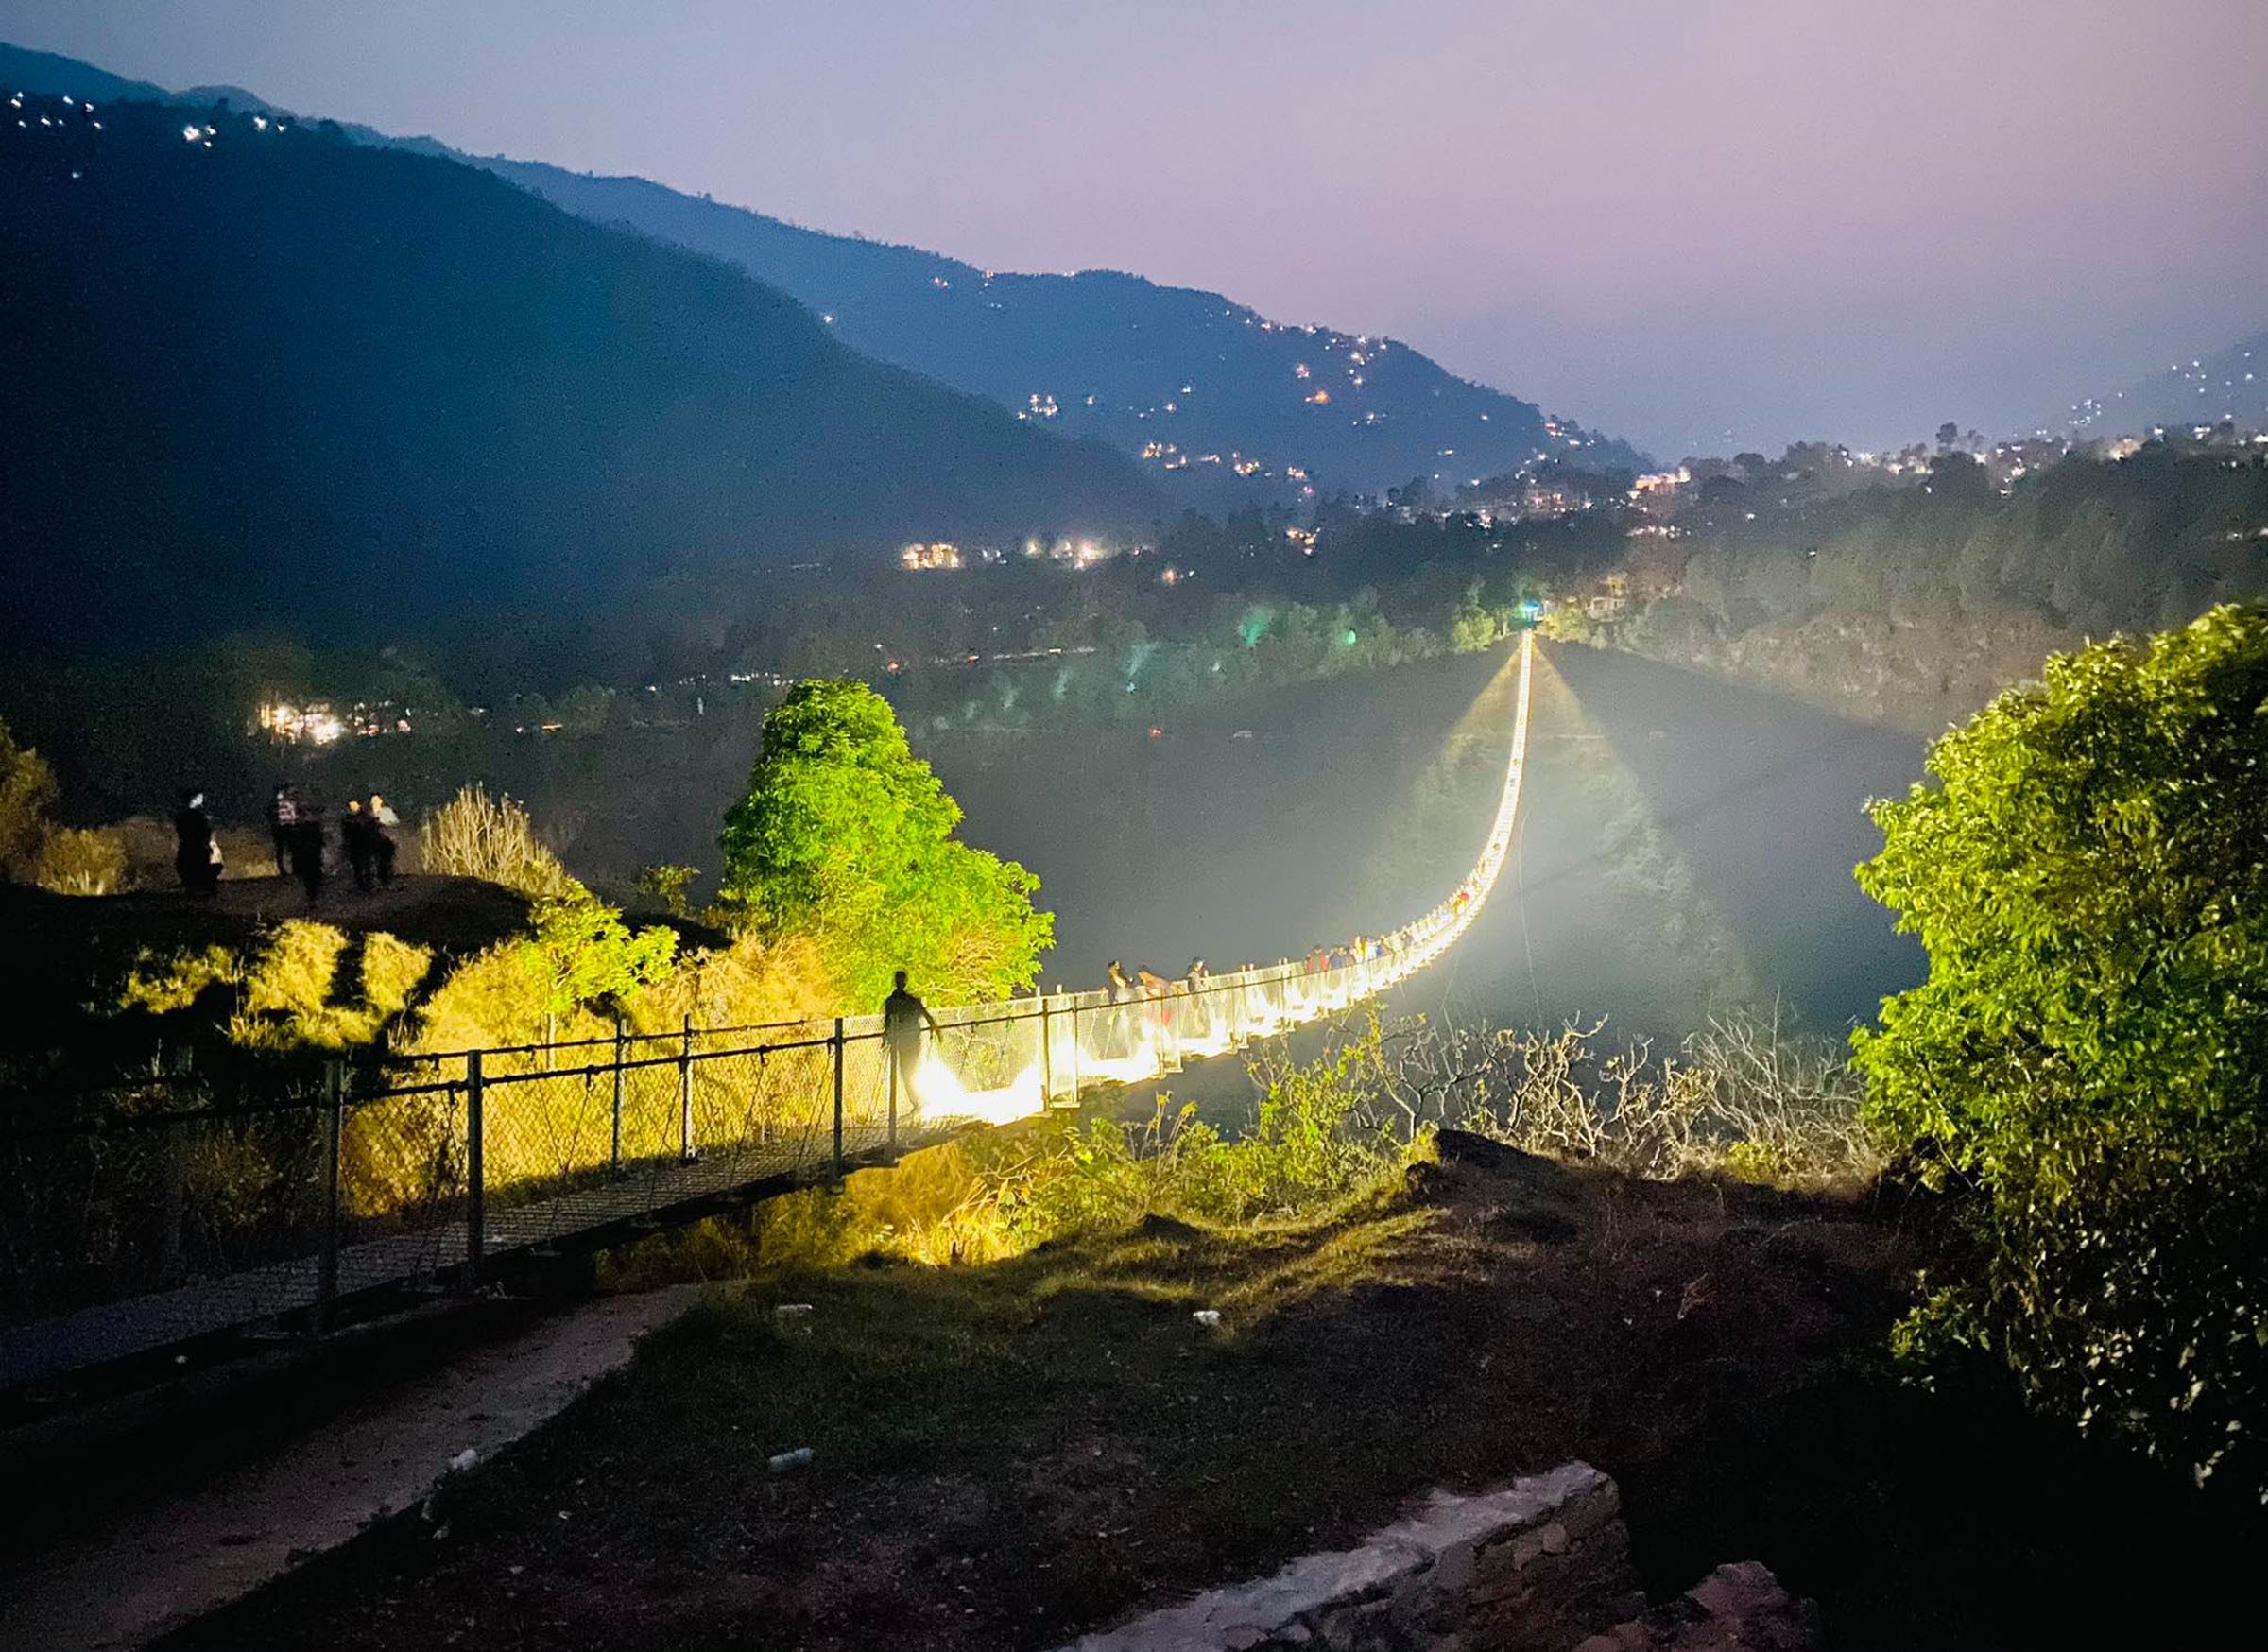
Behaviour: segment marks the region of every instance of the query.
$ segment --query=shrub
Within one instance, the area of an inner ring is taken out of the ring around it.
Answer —
[[[816,1019],[832,1014],[840,998],[830,982],[817,944],[808,937],[789,937],[769,944],[752,935],[741,935],[723,947],[682,951],[669,974],[648,984],[627,1007],[632,1026],[644,1032],[675,1028],[687,1017],[702,1027],[752,1026]]]
[[[1881,1169],[1882,1158],[1860,1118],[1861,1086],[1830,1041],[1787,1036],[1774,1024],[1737,1014],[1719,1019],[1687,1040],[1678,1055],[1656,1060],[1644,1042],[1606,1050],[1596,1043],[1602,1024],[1565,1027],[1555,1033],[1440,1026],[1422,1017],[1371,1028],[1336,1057],[1333,1078],[1352,1093],[1348,1117],[1355,1127],[1411,1142],[1436,1126],[1466,1129],[1540,1154],[1593,1162],[1650,1180],[1721,1172],[1787,1186],[1865,1180]]]
[[[640,892],[659,901],[669,915],[681,919],[688,915],[688,889],[699,873],[699,869],[693,866],[656,864],[643,868],[637,876],[637,886]]]
[[[537,900],[563,898],[580,890],[550,848],[541,840],[525,810],[507,795],[491,799],[483,786],[472,784],[424,818],[418,835],[420,866],[432,874],[475,878],[503,886]]]
[[[119,1009],[141,1009],[159,1016],[188,1010],[208,992],[224,988],[232,991],[242,984],[245,961],[236,950],[220,944],[163,954],[143,951],[120,989]]]
[[[128,860],[126,846],[116,834],[98,829],[56,828],[47,833],[31,866],[32,879],[40,887],[62,894],[99,896],[118,892],[126,882]]]
[[[158,890],[179,886],[174,863],[176,840],[171,825],[153,817],[137,815],[119,821],[110,829],[119,841],[126,861],[122,887],[136,890]],[[231,863],[226,869],[232,872],[240,869]]]
[[[1484,650],[1494,645],[1503,632],[1498,616],[1482,604],[1477,580],[1468,591],[1453,611],[1449,631],[1451,648],[1459,653]]]
[[[533,917],[534,937],[524,945],[523,959],[542,984],[544,1009],[554,1017],[591,1004],[623,1002],[643,989],[667,977],[674,968],[678,938],[674,931],[658,925],[631,932],[617,910],[586,894],[539,903]]]
[[[544,1036],[547,1015],[545,983],[525,960],[525,939],[515,938],[494,945],[457,964],[420,1007],[404,1050],[419,1055],[530,1042]],[[590,1037],[604,1029],[596,1019],[571,1018],[557,1028],[560,1037]]]
[[[2002,1359],[2038,1402],[2088,1428],[2120,1432],[2191,1471],[2268,1492],[2268,1217],[2259,1192],[2268,1181],[2268,608],[2221,609],[2140,648],[2118,639],[2049,661],[2040,688],[2006,694],[1932,747],[1927,765],[1939,783],[1874,807],[1885,846],[1857,875],[1928,949],[1928,980],[1884,1005],[1880,1027],[1854,1038],[1871,1118],[1928,1179],[1967,1191],[1970,1256],[1901,1340],[1909,1351],[1967,1345]]]
[[[120,991],[118,1006],[165,1015],[194,1008],[217,988],[228,989],[226,1037],[240,1048],[280,1052],[317,1049],[340,1050],[373,1043],[402,1015],[431,971],[432,951],[382,932],[369,932],[355,941],[332,925],[292,919],[239,948],[218,945],[166,954],[143,953]]]
[[[52,770],[37,751],[18,747],[4,722],[0,722],[0,876],[23,876],[31,866],[47,832],[47,813],[57,795]]]

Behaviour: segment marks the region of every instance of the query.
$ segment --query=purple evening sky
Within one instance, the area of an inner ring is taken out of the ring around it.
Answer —
[[[2268,326],[2268,0],[1460,0],[1076,3],[1073,0],[0,0],[0,37],[173,86],[232,81],[286,106],[583,169],[635,173],[816,226],[906,241],[1006,269],[1111,267],[1224,291],[1278,317],[1396,335],[1475,376],[1671,455],[1826,435],[1874,445],[1920,437],[1946,418],[1997,432],[2030,426],[2071,401]]]

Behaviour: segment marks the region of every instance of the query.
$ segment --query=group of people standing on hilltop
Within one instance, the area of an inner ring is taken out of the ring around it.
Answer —
[[[328,833],[325,808],[319,799],[302,794],[297,786],[278,784],[267,809],[279,876],[297,876],[311,902],[318,900],[327,869]],[[400,819],[379,793],[349,799],[338,823],[338,847],[358,890],[366,892],[393,881],[398,849],[389,831]]]
[[[333,869],[326,808],[321,800],[286,783],[276,787],[266,810],[278,877],[296,877],[311,903],[318,899],[327,872]],[[400,819],[379,793],[349,799],[338,823],[337,849],[358,889],[367,892],[393,881],[398,852],[391,832]],[[215,893],[224,869],[223,856],[202,790],[187,791],[174,817],[177,871],[187,893],[209,897]]]

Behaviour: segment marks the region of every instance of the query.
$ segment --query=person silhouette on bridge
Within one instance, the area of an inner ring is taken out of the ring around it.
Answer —
[[[883,1004],[883,1036],[889,1063],[890,1107],[894,1126],[901,1085],[917,1110],[920,1105],[916,1077],[919,1063],[924,1024],[931,1034],[941,1037],[943,1030],[924,1003],[908,989],[908,972],[901,969],[894,973],[894,989]]]

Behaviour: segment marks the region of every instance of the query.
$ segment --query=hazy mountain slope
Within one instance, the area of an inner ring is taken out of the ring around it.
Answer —
[[[370,635],[469,614],[604,610],[609,598],[677,570],[743,568],[771,558],[880,549],[910,536],[992,536],[1147,519],[1153,486],[1120,454],[1056,439],[983,403],[857,355],[790,299],[717,262],[581,220],[472,167],[254,117],[134,102],[84,108],[50,102],[0,129],[0,475],[9,553],[0,625],[17,639],[64,640],[279,625],[322,636]]]
[[[1497,390],[1461,379],[1408,347],[1320,328],[1277,323],[1216,293],[1159,285],[1137,276],[1097,270],[1075,275],[995,274],[933,252],[809,230],[638,179],[577,174],[541,163],[464,155],[426,138],[395,138],[352,124],[339,129],[356,140],[452,156],[515,181],[573,213],[727,259],[829,318],[837,336],[859,350],[995,402],[1061,433],[1101,437],[1182,482],[1223,480],[1200,497],[1212,505],[1245,494],[1295,498],[1309,482],[1325,490],[1374,491],[1422,475],[1443,486],[1515,471],[1549,455],[1604,467],[1643,462],[1641,455]],[[0,46],[0,83],[62,93],[102,72],[60,57]],[[216,87],[239,110],[273,112],[253,94]],[[136,96],[164,96],[155,87],[104,77]]]
[[[126,99],[164,100],[175,95],[151,83],[129,79],[73,58],[0,43],[0,94],[26,92],[99,102]],[[21,109],[9,111],[9,124],[25,115]]]
[[[1323,487],[1371,490],[1422,475],[1448,485],[1514,470],[1548,455],[1612,464],[1639,462],[1631,449],[1546,418],[1534,404],[1456,377],[1409,347],[1322,329],[1279,324],[1215,293],[1159,285],[1136,276],[1098,270],[1069,276],[991,273],[931,252],[809,231],[757,213],[679,194],[641,179],[584,176],[536,163],[470,157],[570,210],[729,259],[831,317],[839,336],[860,348],[1078,434],[1098,434],[1160,464],[1232,469],[1239,456],[1279,475],[1286,465],[1308,470]]]
[[[2148,437],[2155,429],[2177,430],[2232,420],[2242,428],[2268,431],[2268,331],[2208,355],[2174,364],[2114,393],[2084,402],[2065,415],[2068,426],[2079,435]]]

